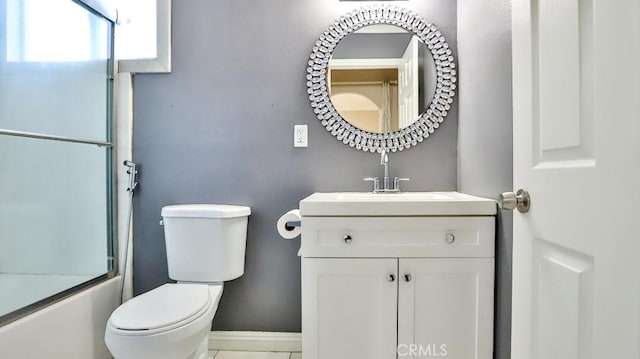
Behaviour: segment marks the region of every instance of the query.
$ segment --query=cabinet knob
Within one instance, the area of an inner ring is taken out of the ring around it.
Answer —
[[[447,233],[445,237],[445,238],[448,244],[449,243],[453,243],[455,240],[455,238],[454,234],[450,233]]]
[[[403,276],[405,281],[408,282],[412,280],[412,278],[411,274],[404,274],[404,276]]]
[[[387,278],[389,282],[394,282],[395,280],[395,276],[393,274],[389,274]]]
[[[345,235],[344,238],[344,242],[348,244],[351,243],[352,239],[353,238],[349,235]]]

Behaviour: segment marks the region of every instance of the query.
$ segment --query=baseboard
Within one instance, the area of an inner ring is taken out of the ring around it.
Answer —
[[[301,352],[301,333],[269,332],[239,331],[212,331],[209,335],[209,350],[216,350],[245,351],[263,351],[286,352]]]

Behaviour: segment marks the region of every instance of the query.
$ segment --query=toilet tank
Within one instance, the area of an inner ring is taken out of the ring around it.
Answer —
[[[248,217],[251,212],[249,207],[228,205],[200,204],[187,204],[166,206],[162,208],[161,215],[163,219],[169,276],[172,280],[191,282],[221,282],[235,279],[243,275],[244,271],[247,225]]]

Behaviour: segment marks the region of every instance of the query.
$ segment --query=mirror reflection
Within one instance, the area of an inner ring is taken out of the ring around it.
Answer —
[[[417,120],[424,109],[428,107],[434,95],[436,86],[436,67],[430,51],[415,35],[395,25],[376,24],[366,26],[346,36],[335,48],[328,66],[328,84],[331,102],[342,117],[352,125],[362,130],[375,133],[391,133],[407,127]]]

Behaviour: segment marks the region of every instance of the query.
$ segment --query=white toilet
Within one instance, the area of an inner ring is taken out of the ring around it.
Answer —
[[[110,317],[106,327],[105,342],[115,359],[206,359],[208,344],[208,336],[223,289],[223,282],[240,277],[244,272],[247,223],[251,208],[242,206],[193,204],[167,206],[162,208],[169,277],[179,283],[164,285],[129,300],[116,309]]]

